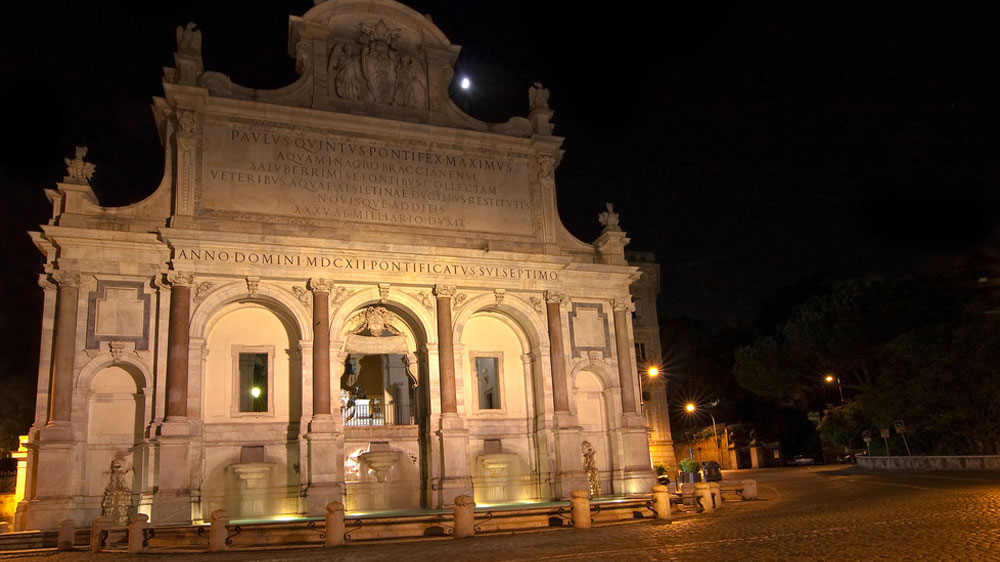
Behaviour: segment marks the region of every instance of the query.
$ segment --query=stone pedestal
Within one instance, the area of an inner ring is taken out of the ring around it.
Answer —
[[[456,538],[472,537],[475,533],[475,526],[474,515],[475,503],[472,497],[465,495],[460,495],[455,498],[454,503],[454,529]]]
[[[553,480],[555,494],[557,499],[570,499],[572,491],[580,489],[585,490],[589,488],[589,483],[586,473],[583,469],[582,446],[582,436],[581,429],[576,423],[576,418],[568,414],[557,414],[555,418],[556,425],[553,429],[553,437],[556,450],[556,468]]]
[[[195,494],[191,484],[191,447],[188,421],[182,418],[168,421],[161,425],[157,453],[159,457],[158,490],[154,496],[151,511],[151,519],[158,524],[189,524],[192,520],[192,499]]]
[[[656,476],[650,465],[650,457],[647,431],[638,415],[629,416],[627,415],[623,417],[623,427],[617,431],[622,444],[622,458],[624,464],[620,491],[627,495],[645,495],[656,482]]]
[[[465,427],[464,422],[457,414],[442,414],[441,419],[441,428],[437,433],[443,453],[442,475],[435,479],[434,486],[438,493],[437,502],[439,507],[446,507],[454,504],[457,497],[463,495],[472,496],[473,488],[468,459],[468,431]]]
[[[326,505],[325,509],[326,513],[325,522],[325,533],[324,546],[331,547],[342,545],[346,542],[344,537],[345,531],[344,513],[345,511],[344,505],[337,500]]]
[[[306,441],[308,447],[309,477],[306,499],[306,513],[311,516],[321,516],[330,502],[343,502],[344,488],[343,463],[343,438],[338,421],[335,417],[319,415],[312,419]]]

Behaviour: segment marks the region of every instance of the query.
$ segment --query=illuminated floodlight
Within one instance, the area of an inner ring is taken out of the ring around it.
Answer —
[[[471,82],[469,78],[467,77],[463,77],[460,82],[460,87],[464,90],[468,90],[471,86]]]
[[[253,397],[254,398],[258,398],[260,397],[262,392],[260,388],[258,387],[252,387],[250,391],[250,393]]]

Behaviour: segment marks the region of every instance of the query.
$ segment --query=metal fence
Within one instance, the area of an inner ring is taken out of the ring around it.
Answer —
[[[8,471],[0,471],[0,494],[11,493],[15,490],[17,470],[10,470]]]
[[[358,427],[392,425],[412,425],[414,421],[411,405],[385,404],[379,400],[358,399],[347,405],[342,411],[343,422],[345,427]]]

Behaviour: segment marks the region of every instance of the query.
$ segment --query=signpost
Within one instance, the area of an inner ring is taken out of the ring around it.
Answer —
[[[864,430],[862,433],[862,437],[866,445],[867,453],[870,458],[871,452],[870,443],[872,439],[872,433],[868,430]]]
[[[904,422],[902,419],[896,419],[893,423],[897,433],[900,434],[904,442],[907,452],[907,456],[912,456],[905,437],[905,432],[906,430]]]
[[[890,428],[880,428],[880,434],[884,441],[886,452],[886,456],[889,457],[888,441],[887,441],[890,435]]]

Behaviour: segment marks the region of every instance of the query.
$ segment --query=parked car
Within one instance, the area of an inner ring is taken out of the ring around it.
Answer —
[[[797,466],[801,466],[814,465],[815,463],[814,459],[810,457],[806,457],[802,455],[797,455],[793,457],[792,464]]]
[[[853,453],[847,453],[837,457],[836,462],[840,464],[855,464],[856,462],[855,457]]]

